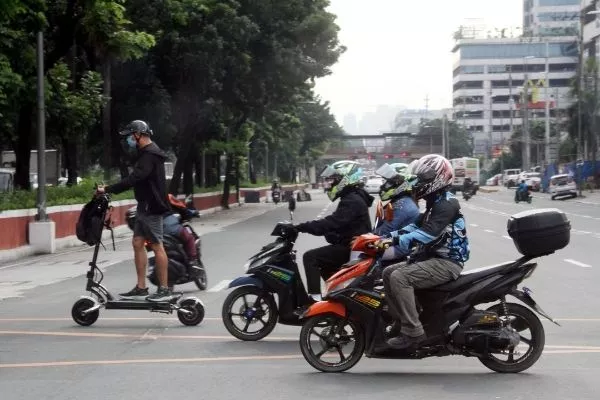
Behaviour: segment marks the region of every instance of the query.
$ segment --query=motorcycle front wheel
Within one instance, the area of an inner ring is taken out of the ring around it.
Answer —
[[[255,286],[242,286],[231,292],[226,298],[223,304],[222,311],[222,320],[228,332],[238,339],[246,341],[256,341],[262,339],[272,332],[276,325],[278,318],[278,312],[277,305],[272,294],[261,289]]]
[[[321,314],[313,317],[306,321],[300,332],[300,349],[307,362],[316,369],[323,372],[343,372],[353,367],[361,359],[365,349],[366,342],[363,329],[357,322],[343,318],[335,314]]]

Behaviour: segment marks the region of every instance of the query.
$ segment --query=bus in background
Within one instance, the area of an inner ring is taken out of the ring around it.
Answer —
[[[462,190],[463,185],[465,178],[470,177],[475,186],[475,192],[479,189],[480,179],[480,170],[479,159],[475,158],[463,157],[450,160],[454,170],[454,179],[451,191],[455,193]]]

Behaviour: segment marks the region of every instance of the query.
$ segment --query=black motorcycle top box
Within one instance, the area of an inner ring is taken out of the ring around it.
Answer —
[[[522,255],[536,257],[551,254],[558,250],[567,246],[570,241],[570,234],[571,226],[566,214],[557,209],[553,208],[551,209],[538,209],[521,212],[512,216],[508,221],[507,226],[507,230],[516,247]]]

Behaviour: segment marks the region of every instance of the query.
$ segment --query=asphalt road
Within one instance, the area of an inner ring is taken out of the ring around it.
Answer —
[[[502,375],[489,371],[475,359],[458,357],[413,361],[373,360],[364,358],[350,372],[334,375],[315,372],[302,358],[297,343],[299,328],[280,326],[267,338],[259,342],[240,342],[227,333],[220,319],[221,305],[228,292],[224,288],[228,282],[241,274],[245,259],[271,240],[269,234],[276,222],[289,217],[285,205],[262,204],[208,217],[198,227],[203,234],[203,252],[209,275],[209,291],[196,293],[191,283],[181,288],[189,294],[199,296],[205,304],[207,318],[198,327],[185,327],[173,316],[156,315],[145,312],[103,310],[95,325],[85,328],[77,326],[70,318],[70,307],[84,291],[86,265],[91,251],[78,249],[52,256],[30,258],[11,265],[0,266],[0,391],[2,400],[49,399],[133,399],[141,397],[219,399],[329,399],[333,398],[386,399],[393,397],[414,399],[597,399],[600,383],[597,378],[600,367],[600,306],[597,283],[600,279],[600,196],[580,200],[552,201],[540,194],[531,205],[512,202],[512,192],[480,193],[463,205],[472,246],[472,255],[467,270],[518,258],[518,254],[505,232],[508,215],[530,208],[558,207],[567,213],[572,223],[571,244],[564,250],[539,260],[540,267],[525,283],[541,306],[562,324],[560,328],[545,320],[546,348],[540,360],[527,372],[516,375]],[[119,261],[131,257],[127,238],[118,243],[118,252],[101,252],[108,288],[115,293],[129,289],[134,283],[133,263]],[[322,194],[314,193],[312,202],[299,203],[294,220],[308,220],[334,209]],[[302,234],[297,244],[299,256],[306,250],[324,243],[322,239]]]

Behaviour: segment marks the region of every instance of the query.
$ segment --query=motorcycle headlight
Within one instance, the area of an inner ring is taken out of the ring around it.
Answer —
[[[248,272],[249,269],[256,268],[261,266],[268,262],[271,258],[272,257],[266,256],[268,257],[264,257],[257,259],[250,259],[244,266],[245,272]]]
[[[329,295],[329,294],[339,290],[345,289],[346,288],[355,281],[356,278],[351,278],[339,284],[329,288],[328,289],[325,295]]]

